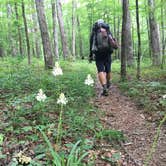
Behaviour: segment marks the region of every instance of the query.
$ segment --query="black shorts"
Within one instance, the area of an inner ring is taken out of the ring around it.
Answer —
[[[108,56],[99,57],[101,58],[97,57],[96,58],[96,64],[98,72],[104,72],[108,73],[111,72],[111,55],[106,55]]]

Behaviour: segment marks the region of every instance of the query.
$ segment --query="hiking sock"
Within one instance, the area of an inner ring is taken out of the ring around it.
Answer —
[[[104,96],[108,96],[108,93],[107,84],[103,84],[105,85],[101,85],[103,86],[103,90],[102,95]]]

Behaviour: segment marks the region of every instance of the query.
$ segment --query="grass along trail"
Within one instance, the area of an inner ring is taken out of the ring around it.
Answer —
[[[124,154],[124,158],[122,164],[128,166],[143,166],[146,159],[149,153],[156,134],[158,125],[155,122],[151,122],[147,120],[146,114],[144,114],[144,110],[141,110],[136,107],[135,103],[131,101],[131,99],[123,95],[120,91],[116,85],[113,85],[109,91],[109,96],[107,97],[100,96],[101,90],[99,83],[97,83],[96,88],[97,96],[94,102],[96,107],[97,107],[104,112],[104,117],[100,118],[104,125],[106,129],[119,130],[123,132],[125,139],[126,140],[120,143],[121,147],[122,154]],[[160,133],[155,151],[152,156],[151,161],[147,164],[150,166],[165,166],[166,164],[166,126],[163,125]],[[110,164],[104,164],[108,166]],[[100,164],[95,164],[98,165]]]

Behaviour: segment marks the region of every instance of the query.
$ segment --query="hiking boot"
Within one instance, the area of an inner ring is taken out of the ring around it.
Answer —
[[[103,89],[103,91],[101,95],[104,96],[108,96],[109,94],[108,93],[108,89]]]
[[[104,84],[103,87],[103,91],[101,95],[106,96],[108,96],[108,93],[107,84]]]
[[[107,82],[107,89],[109,89],[111,85],[111,82]]]

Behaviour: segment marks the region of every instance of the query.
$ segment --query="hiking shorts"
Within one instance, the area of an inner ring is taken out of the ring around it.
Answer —
[[[100,72],[104,72],[108,73],[111,72],[111,55],[108,55],[108,56],[101,58],[97,58],[96,56],[96,63],[97,71]]]

